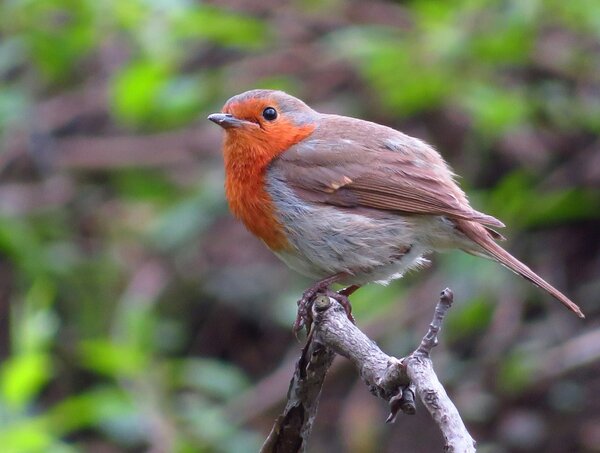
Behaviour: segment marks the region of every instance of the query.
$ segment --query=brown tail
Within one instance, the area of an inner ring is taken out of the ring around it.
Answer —
[[[494,259],[509,269],[546,291],[581,318],[586,318],[579,307],[567,297],[539,276],[528,267],[510,254],[496,243],[482,225],[469,221],[459,220],[454,222],[456,222],[459,229],[470,239],[482,248],[484,251],[472,250],[466,250],[470,253],[486,255]]]

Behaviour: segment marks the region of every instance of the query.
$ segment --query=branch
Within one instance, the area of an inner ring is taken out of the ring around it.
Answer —
[[[325,377],[335,355],[331,350],[319,342],[313,341],[310,335],[297,363],[294,375],[289,386],[286,406],[283,412],[277,419],[269,435],[261,449],[261,453],[292,453],[305,451],[317,410],[318,400]]]
[[[291,382],[286,408],[277,420],[261,452],[266,453],[292,453],[305,451],[316,412],[318,400],[325,375],[335,353],[342,355],[353,363],[372,394],[388,401],[390,406],[390,415],[386,421],[393,422],[399,411],[409,414],[415,414],[414,394],[418,395],[443,433],[447,452],[475,452],[475,445],[458,412],[434,372],[430,358],[431,349],[438,344],[438,334],[445,316],[452,303],[453,297],[451,290],[447,289],[442,292],[430,327],[417,349],[405,358],[399,359],[386,354],[348,319],[342,306],[335,300],[322,295],[317,297],[313,306],[313,326]]]

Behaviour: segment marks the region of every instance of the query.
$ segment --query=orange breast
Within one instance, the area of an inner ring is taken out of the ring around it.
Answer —
[[[265,179],[267,166],[273,159],[284,151],[312,133],[316,126],[309,125],[299,128],[295,128],[293,134],[276,134],[272,140],[266,140],[260,135],[253,136],[246,131],[240,132],[229,130],[225,138],[224,151],[226,177],[225,189],[230,208],[234,215],[242,220],[247,228],[254,234],[265,242],[270,249],[277,251],[288,249],[290,245],[286,237],[284,229],[277,217],[274,205],[265,188]]]
[[[247,179],[227,178],[226,185],[226,193],[229,203],[230,208],[234,215],[242,220],[247,228],[255,235],[264,241],[269,248],[276,251],[286,249],[289,245],[284,233],[282,226],[278,220],[275,213],[273,204],[264,187],[264,174],[262,175],[254,175]]]

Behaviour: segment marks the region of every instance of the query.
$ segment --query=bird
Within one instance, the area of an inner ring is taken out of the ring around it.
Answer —
[[[585,315],[575,303],[498,244],[504,238],[496,229],[505,226],[500,220],[472,208],[465,193],[456,182],[456,176],[441,155],[427,143],[384,125],[345,116],[317,112],[301,100],[282,91],[255,89],[231,97],[219,112],[207,116],[224,130],[223,153],[225,172],[225,193],[231,212],[278,257],[292,269],[316,281],[303,294],[298,303],[298,316],[294,324],[294,332],[310,325],[310,305],[319,292],[333,297],[343,305],[352,320],[349,295],[370,282],[385,284],[427,264],[429,253],[458,249],[470,254],[494,260],[544,290],[583,319]],[[333,284],[348,285],[340,291],[331,290]]]

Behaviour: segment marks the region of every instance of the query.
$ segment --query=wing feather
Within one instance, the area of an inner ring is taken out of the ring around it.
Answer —
[[[364,207],[409,214],[434,215],[473,221],[493,227],[504,227],[503,223],[495,218],[472,209],[465,194],[454,181],[452,172],[437,152],[427,144],[389,128],[360,120],[323,114],[323,123],[309,138],[286,151],[271,164],[274,170],[307,201],[350,207]]]

